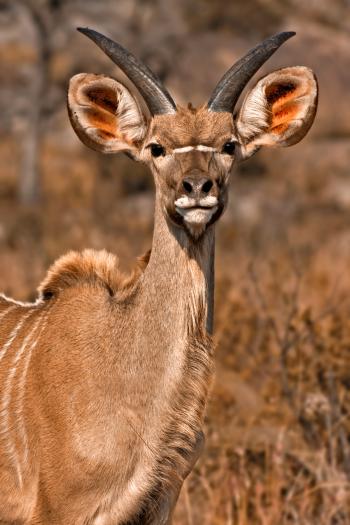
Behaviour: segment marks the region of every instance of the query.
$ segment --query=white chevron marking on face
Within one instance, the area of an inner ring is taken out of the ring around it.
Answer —
[[[216,148],[204,145],[198,145],[194,148],[197,150],[207,152],[213,152],[217,151]]]
[[[182,147],[173,149],[173,153],[186,153],[194,150],[194,146],[184,146],[186,147]]]
[[[203,145],[199,144],[201,145],[191,146],[186,146],[178,148],[173,149],[173,153],[185,153],[196,150],[198,151],[209,152],[213,152],[217,151],[216,148],[211,147],[209,146]]]

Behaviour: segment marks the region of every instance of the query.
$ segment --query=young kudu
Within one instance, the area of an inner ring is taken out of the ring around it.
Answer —
[[[212,371],[214,228],[226,205],[229,174],[234,161],[245,159],[263,146],[288,146],[301,140],[312,124],[317,106],[317,84],[311,71],[305,67],[288,67],[263,77],[247,95],[238,113],[234,114],[235,105],[246,84],[263,63],[294,33],[281,33],[266,40],[233,65],[216,87],[208,103],[198,109],[179,107],[152,72],[118,44],[90,29],[79,29],[100,47],[126,74],[139,91],[148,107],[150,115],[143,114],[137,101],[123,84],[105,76],[84,73],[73,77],[69,88],[68,103],[70,118],[75,131],[86,145],[106,153],[124,152],[149,165],[154,177],[156,192],[154,235],[150,256],[143,259],[134,275],[127,279],[120,274],[115,257],[105,252],[70,253],[55,263],[40,287],[40,296],[36,304],[21,304],[4,297],[0,299],[0,524],[65,525],[169,524],[181,486],[197,459],[203,444],[203,417]]]

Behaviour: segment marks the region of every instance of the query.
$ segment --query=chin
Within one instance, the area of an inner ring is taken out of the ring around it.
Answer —
[[[177,210],[179,214],[182,218],[183,225],[189,234],[195,239],[199,239],[205,232],[208,226],[212,223],[212,219],[218,210],[218,206],[215,206],[211,208],[202,208],[198,207],[184,210]]]
[[[185,230],[192,239],[197,240],[205,233],[209,226],[215,223],[222,214],[224,207],[219,204],[209,208],[207,207],[196,206],[189,208],[180,208],[176,206],[171,206],[165,210],[171,222]]]
[[[184,223],[184,227],[189,236],[194,240],[199,240],[203,235],[207,229],[208,225],[208,223],[195,223],[197,224]]]

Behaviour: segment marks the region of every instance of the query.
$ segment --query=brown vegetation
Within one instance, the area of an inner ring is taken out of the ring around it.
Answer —
[[[112,73],[110,67],[97,53],[90,56],[73,32],[73,25],[100,23],[99,28],[117,39],[119,28],[126,45],[142,55],[148,48],[150,65],[168,79],[174,95],[203,100],[227,65],[237,57],[231,54],[237,43],[237,55],[266,34],[264,24],[267,19],[272,31],[286,28],[299,30],[294,44],[266,68],[300,63],[313,67],[320,78],[321,101],[314,129],[303,143],[282,152],[262,152],[242,166],[233,177],[229,207],[218,229],[215,339],[217,348],[217,371],[206,422],[207,444],[204,455],[186,484],[177,509],[177,525],[346,525],[350,523],[350,252],[349,119],[347,98],[349,36],[342,32],[349,26],[349,6],[338,0],[329,15],[324,1],[307,8],[299,1],[279,2],[250,1],[245,9],[254,9],[254,26],[246,39],[231,7],[232,35],[221,2],[204,2],[207,7],[200,18],[171,1],[163,2],[176,11],[170,19],[157,3],[133,2],[136,12],[144,14],[130,23],[132,12],[108,1],[96,15],[91,2],[56,2],[63,6],[53,15],[61,17],[51,47],[47,92],[39,136],[40,201],[33,207],[18,202],[23,134],[20,120],[26,118],[25,103],[9,107],[10,96],[22,101],[36,62],[37,50],[25,32],[17,32],[17,44],[9,47],[2,31],[0,43],[13,66],[8,72],[1,97],[0,190],[0,289],[19,299],[34,299],[35,289],[53,260],[70,249],[104,248],[117,254],[125,268],[150,246],[152,227],[152,192],[150,175],[126,158],[103,157],[82,147],[71,131],[64,106],[64,92],[70,75],[80,71]],[[0,16],[10,28],[4,0],[0,1]],[[154,20],[163,21],[151,35],[149,28]],[[257,9],[263,5],[263,19],[257,18]],[[66,48],[70,42],[74,44],[74,55]],[[179,61],[176,68],[170,59],[175,55]],[[12,12],[11,24],[19,23]]]

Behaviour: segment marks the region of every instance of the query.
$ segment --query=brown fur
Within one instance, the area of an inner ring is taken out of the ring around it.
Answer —
[[[205,319],[204,304],[200,297],[189,298],[187,315],[189,320],[196,314],[196,324],[183,327],[188,338],[184,370],[180,380],[181,388],[155,397],[152,393],[157,388],[159,377],[164,371],[164,358],[169,359],[165,351],[170,329],[159,313],[154,316],[154,299],[161,300],[165,307],[167,298],[178,291],[182,279],[191,280],[192,270],[172,283],[157,275],[157,296],[147,293],[145,297],[149,303],[146,328],[164,342],[160,347],[161,352],[153,356],[154,364],[143,376],[141,383],[130,375],[130,366],[141,366],[145,371],[151,355],[143,355],[143,345],[138,349],[131,344],[125,366],[118,360],[118,369],[113,362],[114,346],[103,343],[108,331],[123,346],[135,336],[135,324],[144,323],[140,314],[127,313],[133,301],[132,287],[140,287],[140,278],[149,279],[139,268],[134,277],[125,279],[118,271],[115,257],[105,252],[94,252],[89,250],[81,254],[73,252],[63,257],[53,265],[40,289],[43,296],[51,294],[50,299],[31,306],[23,306],[3,300],[9,314],[2,320],[0,341],[3,346],[12,330],[27,316],[5,358],[0,364],[0,378],[6,389],[6,371],[16,359],[31,326],[44,316],[47,320],[42,332],[36,331],[32,339],[39,335],[36,347],[32,351],[26,378],[27,387],[23,397],[24,408],[18,421],[14,420],[12,426],[18,434],[22,419],[30,442],[29,462],[23,463],[23,442],[16,439],[16,443],[22,450],[18,455],[24,485],[20,492],[15,482],[15,470],[7,482],[9,490],[0,495],[0,516],[11,523],[20,519],[32,524],[49,524],[51,513],[47,497],[52,500],[48,489],[58,475],[67,481],[62,485],[55,484],[56,503],[52,502],[57,522],[67,525],[78,523],[74,509],[65,503],[61,506],[58,502],[70,501],[73,496],[72,485],[77,483],[85,497],[86,519],[92,516],[89,505],[91,489],[79,480],[85,468],[79,462],[80,448],[75,445],[70,429],[79,428],[83,448],[96,457],[100,440],[107,448],[115,441],[108,462],[117,466],[121,459],[116,443],[127,438],[133,443],[129,459],[124,458],[124,476],[133,476],[136,458],[144,456],[143,463],[153,465],[145,486],[138,499],[138,507],[128,502],[128,515],[125,510],[115,516],[116,522],[133,516],[133,523],[157,523],[163,494],[174,504],[173,487],[180,487],[183,479],[189,470],[190,452],[202,443],[199,431],[210,381],[211,343],[202,326]],[[99,408],[95,416],[95,425],[104,427],[103,435],[95,432],[91,435],[89,420],[101,395],[91,390],[90,384],[107,391],[112,403],[120,403],[120,397],[129,398],[133,410],[116,419],[116,428],[107,413]],[[80,387],[85,392],[79,409],[74,416],[64,415],[67,401],[80,383],[80,377],[85,378]],[[111,501],[104,488],[110,474],[97,461],[99,481],[94,490],[100,501]],[[19,408],[20,388],[22,369],[11,381],[11,396],[13,411]],[[158,429],[152,424],[150,428],[145,427],[149,402],[159,407],[156,413],[148,418],[157,418],[163,413],[163,425]],[[45,445],[40,454],[41,486],[39,493],[30,471],[37,471],[38,443]],[[123,315],[131,319],[123,332],[119,332],[119,307],[126,309]],[[2,465],[6,461],[11,466],[14,458],[6,455],[6,444],[17,434],[10,433],[4,440]],[[176,331],[183,322],[172,317],[168,320]],[[115,386],[109,383],[108,375],[113,371]],[[93,473],[95,466],[93,461],[85,466]],[[120,484],[118,471],[116,467],[115,482]],[[59,442],[55,440],[56,417]],[[9,512],[9,501],[16,502],[13,507]],[[147,256],[140,262],[144,267],[147,263]],[[55,332],[50,332],[49,325],[56,326]],[[26,352],[20,362],[25,366]],[[169,270],[174,262],[168,260]],[[180,251],[175,257],[181,259]]]
[[[146,267],[148,263],[150,252],[147,252],[144,256],[140,258],[136,267],[130,275],[123,274],[118,267],[118,260],[116,256],[104,250],[99,251],[91,250],[85,250],[81,253],[72,251],[58,259],[49,270],[47,275],[39,287],[39,294],[44,298],[50,298],[54,296],[58,296],[60,291],[66,288],[87,284],[93,286],[99,286],[105,288],[110,295],[114,295],[117,291],[121,291],[132,286]]]
[[[300,141],[308,131],[316,114],[318,99],[318,90],[316,78],[310,69],[300,66],[281,69],[262,78],[246,97],[240,110],[237,120],[237,130],[242,139],[243,146],[240,154],[240,158],[247,158],[263,146],[290,146]]]
[[[40,298],[35,304],[23,305],[2,297],[0,304],[0,524],[12,525],[169,525],[182,483],[195,464],[203,445],[203,422],[213,368],[212,324],[213,320],[214,225],[226,206],[229,173],[235,159],[246,157],[260,145],[275,143],[270,121],[271,107],[260,84],[246,100],[236,122],[231,114],[210,112],[207,107],[178,109],[175,114],[155,116],[147,125],[139,106],[124,86],[114,80],[102,76],[82,74],[72,78],[68,100],[70,118],[79,137],[87,144],[103,152],[126,151],[149,165],[154,175],[156,190],[154,233],[151,253],[142,258],[131,277],[120,273],[116,257],[104,251],[71,252],[54,263],[40,287]],[[280,138],[285,146],[302,137],[311,124],[315,111],[315,85],[305,68],[294,68],[265,78],[265,84],[281,85],[271,94],[277,125],[286,127]],[[293,75],[306,79],[303,85],[309,87],[312,95],[300,99],[298,119],[282,86]],[[235,142],[238,150],[229,154],[222,149],[227,141]],[[161,155],[151,157],[154,142],[163,148]]]
[[[149,135],[156,139],[166,147],[172,149],[187,145],[194,145],[201,144],[220,148],[225,141],[230,139],[234,130],[232,116],[228,113],[223,113],[209,112],[206,106],[188,109],[180,106],[176,115],[176,119],[170,115],[160,115],[155,117],[152,121],[149,130]]]

